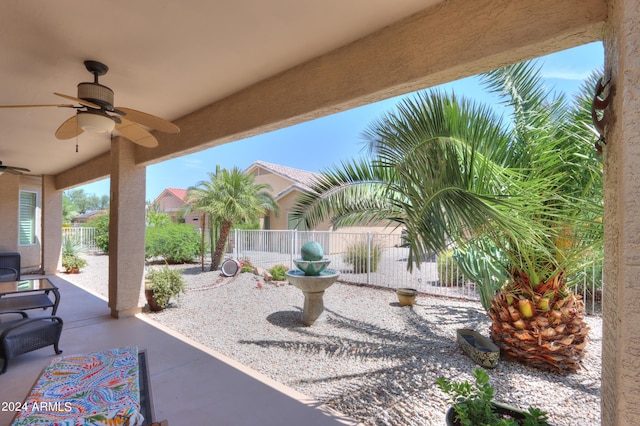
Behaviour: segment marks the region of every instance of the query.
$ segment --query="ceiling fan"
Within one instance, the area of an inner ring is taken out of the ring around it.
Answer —
[[[4,173],[5,171],[17,175],[30,172],[30,170],[26,168],[4,165],[1,160],[0,163],[0,174]]]
[[[76,114],[62,123],[54,135],[59,139],[72,139],[85,131],[97,133],[109,133],[115,129],[124,137],[141,146],[152,148],[158,146],[158,141],[144,126],[168,133],[176,133],[180,131],[179,127],[169,121],[147,113],[128,108],[120,107],[116,108],[113,104],[114,92],[110,88],[99,83],[98,78],[108,72],[108,66],[96,61],[88,60],[83,62],[87,70],[94,75],[94,82],[82,82],[77,85],[77,97],[57,93],[53,94],[74,102],[74,104],[18,105],[12,105],[0,106],[0,108],[61,107],[76,108]]]

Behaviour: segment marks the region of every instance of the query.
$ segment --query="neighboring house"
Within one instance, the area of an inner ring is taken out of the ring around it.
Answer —
[[[256,183],[268,183],[272,188],[272,192],[279,206],[279,213],[277,217],[274,213],[267,214],[261,222],[262,229],[279,230],[295,229],[306,230],[304,223],[300,223],[293,218],[291,212],[298,196],[306,192],[311,192],[311,183],[321,174],[261,161],[256,161],[243,172],[254,174]],[[395,230],[382,224],[373,224],[369,226],[348,227],[340,228],[338,232],[358,232],[400,233],[400,229]],[[313,229],[323,231],[333,229],[329,222],[323,222]]]
[[[162,191],[150,205],[148,209],[169,215],[172,221],[178,223],[185,223],[193,226],[199,229],[202,225],[202,214],[196,211],[185,214],[184,211],[187,204],[186,199],[187,189],[167,188]]]
[[[256,161],[243,172],[254,175],[256,183],[265,184],[269,184],[272,189],[272,193],[279,207],[279,211],[277,217],[273,212],[269,212],[261,221],[261,228],[268,230],[284,230],[291,229],[306,230],[304,224],[297,221],[292,217],[291,212],[298,196],[303,193],[311,191],[310,184],[319,174],[307,171],[261,161]],[[330,224],[324,223],[316,227],[315,230],[330,230]]]
[[[84,224],[88,222],[92,219],[101,215],[109,213],[108,211],[103,209],[104,210],[91,210],[81,214],[71,219],[72,226],[78,226]]]

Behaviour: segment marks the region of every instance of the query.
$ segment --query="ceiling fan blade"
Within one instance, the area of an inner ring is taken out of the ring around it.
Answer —
[[[139,145],[150,148],[158,147],[158,141],[153,135],[136,123],[121,117],[121,123],[115,126],[116,130],[124,137]]]
[[[102,108],[98,105],[94,103],[86,101],[82,99],[54,92],[55,95],[59,96],[64,98],[78,103],[82,105],[96,109],[100,109]]]
[[[65,140],[73,138],[81,134],[84,130],[78,126],[77,115],[75,115],[63,122],[57,130],[56,129],[55,136],[59,139]]]
[[[0,169],[13,174],[18,175],[20,175],[24,173],[22,172],[30,172],[30,170],[25,168],[15,167],[8,166],[1,169]]]
[[[38,105],[34,104],[35,105],[0,105],[0,108],[25,108],[46,107],[67,107],[72,108],[75,106],[71,104],[42,104]]]
[[[178,133],[180,130],[178,126],[169,121],[156,116],[129,108],[119,107],[117,109],[125,113],[127,119],[151,128],[167,133]]]

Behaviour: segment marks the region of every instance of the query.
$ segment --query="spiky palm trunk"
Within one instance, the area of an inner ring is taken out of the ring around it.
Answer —
[[[574,294],[565,290],[563,275],[559,273],[551,280],[527,291],[528,278],[520,276],[504,289],[497,293],[491,303],[489,314],[492,321],[490,334],[492,339],[500,348],[503,356],[534,367],[560,373],[577,370],[583,357],[589,329],[584,321],[584,303]]]
[[[211,272],[217,269],[221,262],[221,261],[227,241],[232,225],[232,221],[224,221],[220,228],[220,232],[211,266]]]

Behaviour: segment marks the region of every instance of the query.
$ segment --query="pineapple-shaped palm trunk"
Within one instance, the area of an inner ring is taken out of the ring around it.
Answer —
[[[490,334],[494,342],[499,346],[504,357],[537,368],[561,373],[575,370],[579,369],[589,330],[584,320],[584,304],[576,295],[566,289],[563,274],[559,273],[551,279],[532,288],[528,276],[515,272],[513,281],[497,293],[491,303],[489,314],[492,321]]]

